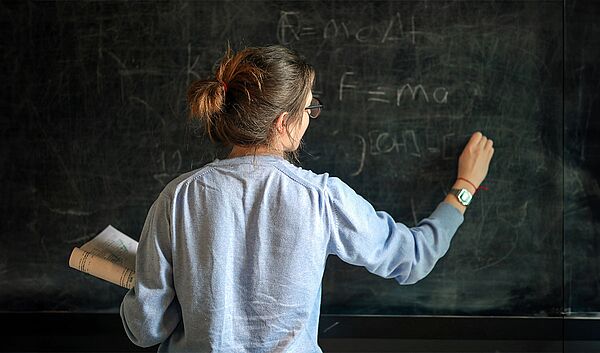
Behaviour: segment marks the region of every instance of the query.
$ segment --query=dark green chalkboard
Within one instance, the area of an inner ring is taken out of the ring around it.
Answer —
[[[486,184],[491,190],[479,193],[448,253],[428,277],[414,286],[401,286],[330,257],[323,284],[323,313],[337,314],[434,315],[501,315],[558,316],[565,310],[564,292],[563,101],[563,5],[561,1],[494,2],[306,1],[278,2],[265,1],[225,2],[37,2],[5,4],[3,59],[6,118],[0,123],[3,197],[0,203],[3,221],[0,236],[0,311],[116,311],[125,291],[67,268],[67,260],[73,246],[80,245],[110,224],[137,239],[149,206],[168,181],[221,155],[222,150],[211,145],[187,118],[185,91],[191,80],[208,76],[229,42],[234,48],[280,43],[296,49],[317,68],[315,93],[327,107],[321,119],[311,122],[300,161],[305,168],[338,176],[381,210],[410,225],[429,214],[444,197],[456,173],[456,160],[470,133],[481,129],[495,141],[496,153]],[[590,306],[579,306],[587,311],[600,311],[598,300]],[[571,265],[586,267],[586,256]]]

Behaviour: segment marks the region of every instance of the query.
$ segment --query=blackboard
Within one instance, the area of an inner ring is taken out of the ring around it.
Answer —
[[[223,155],[223,149],[211,145],[186,114],[185,94],[188,83],[208,75],[226,48],[282,43],[299,51],[318,70],[314,93],[326,104],[325,113],[309,127],[301,157],[302,167],[342,178],[376,207],[409,225],[428,215],[448,190],[455,175],[458,155],[472,131],[481,130],[495,140],[496,154],[485,186],[491,190],[479,193],[449,251],[427,278],[412,286],[401,286],[330,257],[324,277],[322,314],[559,316],[570,300],[570,311],[600,312],[598,270],[585,279],[597,287],[578,289],[580,283],[564,277],[566,267],[578,274],[598,265],[592,253],[565,260],[565,246],[598,250],[597,233],[566,239],[571,222],[565,220],[565,172],[564,27],[562,1],[493,2],[379,1],[112,2],[29,2],[4,4],[3,65],[7,70],[1,83],[7,95],[3,104],[10,119],[2,119],[2,227],[0,235],[0,311],[116,312],[125,290],[67,268],[70,249],[83,243],[110,224],[137,239],[150,204],[170,179]],[[590,206],[581,205],[585,231],[595,232],[596,219]]]
[[[600,141],[597,137],[600,133],[600,102],[599,98],[600,72],[600,4],[569,2],[566,11],[568,22],[566,33],[565,79],[564,152],[564,214],[565,306],[565,313],[570,316],[599,316],[600,306]]]

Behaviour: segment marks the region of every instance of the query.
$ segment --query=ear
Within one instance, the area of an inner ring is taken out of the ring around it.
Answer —
[[[276,130],[278,134],[282,134],[287,131],[287,127],[286,125],[289,114],[288,112],[283,112],[276,118],[275,123]]]

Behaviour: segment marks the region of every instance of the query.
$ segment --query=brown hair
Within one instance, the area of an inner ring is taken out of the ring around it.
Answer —
[[[282,46],[259,47],[247,48],[234,54],[229,47],[217,67],[214,77],[194,82],[189,86],[187,96],[191,116],[201,120],[210,139],[214,142],[220,142],[226,145],[253,146],[270,145],[273,135],[276,118],[283,112],[289,112],[289,117],[286,123],[286,127],[299,122],[302,117],[306,98],[311,88],[314,78],[314,69],[295,52]]]

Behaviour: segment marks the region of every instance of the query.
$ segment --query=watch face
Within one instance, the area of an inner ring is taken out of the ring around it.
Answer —
[[[457,196],[458,196],[459,201],[464,205],[466,206],[467,205],[471,202],[472,198],[472,197],[471,193],[467,190],[466,189],[462,189]]]

